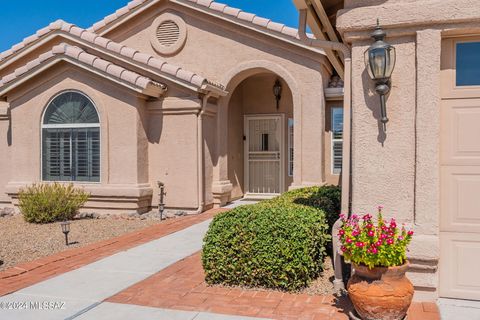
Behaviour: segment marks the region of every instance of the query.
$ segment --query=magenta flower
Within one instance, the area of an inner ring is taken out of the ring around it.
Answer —
[[[371,229],[368,233],[368,236],[373,237],[375,234]]]
[[[374,248],[371,249],[371,253],[376,254],[378,253],[378,249],[374,247]]]
[[[394,242],[394,240],[392,239],[388,239],[387,242],[388,245],[392,245]]]
[[[408,231],[408,234],[409,236],[413,236],[414,232],[415,231]]]
[[[368,214],[367,214],[363,216],[363,220],[365,221],[370,220],[372,219],[372,215]]]
[[[399,235],[398,240],[403,241],[404,239],[404,237],[403,236],[400,236]]]
[[[358,247],[364,247],[365,244],[362,242],[357,242],[356,245]]]
[[[346,242],[349,243],[349,244],[353,242],[352,239],[347,237]]]
[[[352,233],[353,236],[358,236],[359,235],[359,231],[358,230],[354,230]]]
[[[342,236],[346,233],[345,232],[344,230],[339,230],[339,233],[337,233],[341,236]]]
[[[390,223],[390,227],[392,228],[396,228],[397,226],[397,225],[394,219],[392,219]]]
[[[378,247],[382,245],[383,243],[383,242],[379,240],[379,241],[376,242],[376,246]]]

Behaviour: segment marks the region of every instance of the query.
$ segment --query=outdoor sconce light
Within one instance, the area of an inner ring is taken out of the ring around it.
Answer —
[[[61,223],[61,227],[63,234],[64,232],[65,238],[65,242],[68,247],[69,243],[68,238],[68,234],[70,231],[70,223],[69,221],[65,221]]]
[[[279,103],[281,99],[282,90],[282,86],[280,81],[277,79],[273,87],[273,92],[276,99],[276,105],[277,111],[279,108]]]
[[[376,92],[380,95],[381,109],[381,121],[383,124],[384,131],[386,132],[386,124],[389,120],[387,116],[385,96],[389,93],[391,84],[390,79],[395,66],[396,56],[395,48],[391,45],[384,41],[386,34],[384,30],[380,27],[378,19],[377,22],[377,26],[371,36],[375,41],[365,52],[365,62],[369,75],[376,84]]]

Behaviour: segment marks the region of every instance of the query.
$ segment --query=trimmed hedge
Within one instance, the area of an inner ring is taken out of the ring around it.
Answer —
[[[73,219],[78,210],[89,199],[89,194],[80,189],[74,188],[73,184],[65,185],[56,183],[50,184],[34,184],[19,191],[19,207],[23,215],[25,221],[32,223],[49,223],[53,222]]]
[[[312,187],[293,190],[285,193],[279,197],[269,201],[277,201],[282,200],[294,203],[313,207],[321,210],[325,213],[328,225],[329,225],[329,231],[331,230],[334,224],[339,218],[341,207],[341,189],[339,186],[328,185],[320,187]]]
[[[253,205],[239,207],[215,217],[204,239],[202,258],[207,283],[278,289],[289,291],[296,291],[306,286],[313,280],[317,278],[323,269],[323,260],[327,253],[326,246],[330,240],[329,227],[326,221],[325,214],[319,206],[324,200],[316,201],[311,198],[319,195],[323,199],[326,193],[318,188],[307,188],[286,193],[279,197]]]

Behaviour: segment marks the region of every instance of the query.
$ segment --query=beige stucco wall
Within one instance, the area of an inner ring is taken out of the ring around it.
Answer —
[[[182,17],[187,25],[187,41],[181,51],[174,55],[160,58],[223,84],[229,93],[224,97],[212,98],[198,121],[204,95],[153,74],[149,74],[152,79],[167,84],[168,92],[159,100],[149,99],[89,73],[65,64],[48,70],[7,95],[12,108],[11,127],[13,142],[11,147],[1,146],[0,164],[8,161],[0,178],[0,194],[4,185],[7,193],[14,198],[20,187],[28,183],[39,181],[41,177],[40,150],[40,121],[43,110],[50,99],[61,90],[76,89],[90,96],[99,109],[101,121],[101,183],[83,185],[93,196],[86,210],[111,211],[145,211],[158,203],[157,180],[166,183],[166,208],[196,211],[202,201],[205,209],[223,203],[230,198],[240,196],[243,192],[239,187],[243,182],[243,141],[231,141],[243,137],[243,114],[280,113],[285,114],[285,129],[289,118],[295,118],[295,174],[293,178],[285,174],[285,188],[324,184],[326,180],[324,160],[324,100],[323,89],[331,73],[331,68],[322,54],[274,38],[226,21],[173,4],[160,3],[103,36],[150,54],[157,55],[150,42],[150,25],[156,17],[167,10]],[[52,45],[64,40],[106,58],[102,52],[58,35],[0,71],[1,77],[50,49]],[[276,78],[281,79],[284,90],[280,110],[276,111],[272,87]],[[199,156],[198,131],[199,125],[203,126],[204,150]],[[0,139],[8,134],[7,121],[0,120]],[[199,195],[199,176],[203,181],[203,194]],[[131,68],[125,61],[117,60],[120,65]],[[269,76],[254,77],[240,85],[246,79],[260,74]],[[230,195],[231,183],[235,185],[234,194]],[[203,163],[203,168],[198,167],[200,155]],[[0,201],[10,199],[5,195],[1,195]],[[236,118],[230,127],[229,118]],[[237,171],[238,180],[232,170]]]
[[[352,108],[353,112],[352,143],[352,211],[358,213],[372,211],[376,204],[384,204],[386,216],[398,216],[400,220],[415,228],[416,234],[409,255],[412,265],[410,276],[416,287],[416,299],[431,299],[438,296],[438,262],[440,258],[439,237],[439,192],[440,188],[439,169],[440,58],[442,37],[480,32],[480,7],[471,1],[447,1],[433,0],[411,1],[365,1],[345,1],[346,8],[338,13],[337,26],[346,41],[352,45],[353,69]],[[363,54],[372,42],[369,36],[375,25],[377,17],[388,34],[387,41],[395,46],[397,54],[397,63],[392,78],[392,90],[386,101],[389,119],[386,135],[381,132],[379,120],[379,97],[373,92],[373,84],[365,70]]]
[[[10,206],[11,200],[6,193],[5,187],[10,179],[11,170],[10,167],[11,145],[12,143],[10,127],[10,119],[5,117],[6,118],[0,119],[0,183],[0,206]]]
[[[12,140],[10,165],[3,167],[9,174],[7,192],[14,195],[22,185],[41,181],[41,121],[44,110],[52,97],[65,90],[77,90],[83,92],[92,99],[98,110],[101,123],[101,183],[77,184],[92,193],[92,200],[86,208],[110,209],[137,210],[142,211],[147,210],[152,191],[148,183],[148,159],[145,152],[147,143],[140,110],[144,108],[144,101],[134,93],[112,84],[77,68],[62,63],[51,69],[49,73],[32,79],[10,93],[8,97],[11,110],[11,130]],[[116,197],[126,202],[117,204],[106,200]]]
[[[323,160],[323,132],[324,102],[323,89],[331,71],[325,56],[266,36],[231,23],[172,4],[161,3],[153,7],[146,13],[132,19],[119,28],[111,31],[105,35],[129,46],[154,55],[159,55],[153,48],[150,42],[151,34],[150,26],[156,17],[166,11],[177,14],[184,19],[187,25],[187,39],[182,51],[172,56],[161,56],[163,59],[203,75],[209,79],[225,85],[230,94],[219,99],[219,112],[217,118],[217,154],[219,158],[213,171],[214,181],[220,190],[224,184],[232,175],[232,170],[227,163],[230,159],[227,157],[228,143],[224,138],[228,131],[227,125],[230,100],[234,100],[233,105],[238,97],[231,98],[238,84],[253,74],[271,72],[282,78],[294,94],[292,98],[296,124],[295,140],[297,165],[294,180],[289,186],[317,185],[325,183]],[[270,87],[263,96],[273,96]],[[241,151],[234,153],[234,157],[243,157]],[[238,172],[237,177],[243,176],[243,172]],[[242,181],[229,181],[234,184]],[[235,196],[240,194],[236,189]]]

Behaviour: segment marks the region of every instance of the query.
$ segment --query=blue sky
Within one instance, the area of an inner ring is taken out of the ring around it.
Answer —
[[[70,22],[85,28],[106,16],[112,13],[119,8],[127,4],[129,0],[79,0],[75,1],[69,0],[25,0],[23,1],[2,1],[2,6],[0,12],[0,52],[9,48],[48,24],[53,21],[60,19]],[[292,0],[218,0],[218,1],[271,19],[295,27],[297,26],[298,14],[293,4]]]

